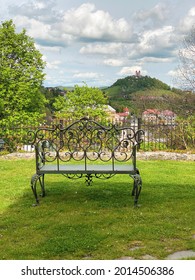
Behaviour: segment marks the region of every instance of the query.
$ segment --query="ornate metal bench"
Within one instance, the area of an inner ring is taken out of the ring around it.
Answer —
[[[132,127],[119,127],[112,125],[105,127],[98,123],[87,118],[83,118],[66,127],[60,125],[56,125],[52,128],[40,128],[35,131],[28,131],[28,142],[35,147],[36,163],[36,173],[32,176],[31,183],[31,187],[36,200],[36,206],[39,202],[37,191],[37,182],[39,181],[41,188],[43,198],[45,195],[45,187],[44,178],[45,174],[61,174],[70,179],[78,179],[84,177],[87,185],[91,185],[93,177],[103,179],[108,179],[117,174],[127,174],[134,179],[132,194],[134,197],[134,204],[137,205],[138,199],[142,186],[142,182],[139,171],[136,165],[136,149],[138,144],[142,142],[141,137],[144,132],[140,130],[135,131]]]

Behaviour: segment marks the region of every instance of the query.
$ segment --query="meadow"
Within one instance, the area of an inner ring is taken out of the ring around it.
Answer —
[[[34,199],[30,186],[30,181],[35,169],[35,162],[31,159],[14,159],[10,160],[0,159],[0,260],[30,260],[38,259],[42,260],[85,259],[99,260],[128,258],[139,259],[153,258],[158,259],[165,259],[171,253],[184,250],[195,250],[195,171],[195,162],[183,161],[143,160],[136,162],[142,174],[143,188],[139,200],[139,207],[134,208],[133,199],[131,193],[133,181],[128,175],[118,175],[106,181],[95,179],[92,186],[86,186],[84,179],[74,180],[69,180],[61,175],[46,175],[46,197],[40,199],[40,206],[33,207]]]

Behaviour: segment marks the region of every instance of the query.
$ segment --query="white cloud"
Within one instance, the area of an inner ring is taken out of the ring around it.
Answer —
[[[47,62],[46,68],[47,67],[49,69],[59,69],[59,64],[60,66],[61,62],[57,60],[51,62]]]
[[[169,46],[172,45],[171,38],[174,28],[171,26],[164,26],[164,27],[159,29],[148,31],[147,31],[143,34],[142,41],[139,45],[143,47],[143,50],[145,47],[151,49],[163,46],[164,48]]]
[[[195,27],[195,6],[191,8],[188,12],[186,16],[180,21],[179,28],[180,31],[185,33],[190,31],[190,30],[194,25]]]
[[[89,44],[81,48],[80,51],[81,54],[101,54],[106,55],[104,54],[114,55],[120,52],[123,46],[123,44],[121,43],[96,43],[94,44]]]
[[[173,58],[171,57],[172,58],[167,57],[169,58],[164,57],[166,58],[162,57],[164,58],[156,57],[144,57],[140,59],[139,58],[139,62],[144,63],[169,63],[173,62]]]
[[[80,73],[76,73],[72,76],[75,78],[84,79],[97,79],[101,76],[97,73],[93,72],[78,72]]]
[[[15,24],[19,27],[27,26],[26,27],[28,28],[28,33],[31,37],[36,38],[47,39],[51,38],[50,34],[51,26],[48,24],[46,24],[35,19],[29,19],[28,17],[24,16],[16,16],[14,19]]]
[[[161,22],[166,20],[167,19],[169,14],[169,10],[166,4],[164,3],[159,3],[153,7],[149,10],[141,10],[135,13],[134,18],[139,21],[143,22],[144,21],[149,21],[153,24],[156,25]]]
[[[40,50],[42,52],[47,52],[56,53],[60,53],[62,48],[57,46],[44,46],[36,44],[35,43],[36,48]]]
[[[125,61],[121,59],[116,59],[112,58],[114,59],[106,59],[102,62],[106,65],[116,67],[124,65]]]
[[[44,22],[45,23],[51,23],[58,20],[60,13],[55,8],[55,3],[53,0],[41,1],[32,0],[30,1],[26,1],[26,3],[25,0],[21,4],[9,5],[9,11],[13,16],[18,15],[23,16],[40,21]]]
[[[155,57],[155,53],[162,54],[163,57],[163,52],[165,52],[168,48],[169,50],[174,48],[174,37],[173,35],[174,31],[174,27],[170,26],[162,26],[164,27],[158,29],[145,31],[141,36],[139,45],[138,46],[136,50],[135,48],[135,52],[139,52],[144,55],[144,54],[149,55],[154,54]]]
[[[69,34],[78,38],[82,40],[106,40],[104,41],[112,40],[116,40],[125,41],[129,40],[131,35],[132,35],[132,31],[131,27],[123,17],[118,20],[113,19],[109,13],[102,10],[96,10],[95,4],[85,3],[76,9],[74,8],[64,13],[63,19],[61,23],[57,25],[58,30],[63,34]]]
[[[178,77],[180,72],[176,69],[177,70],[170,70],[167,74],[172,77]]]
[[[71,35],[67,34],[62,34],[62,37],[55,29],[54,30],[52,25],[48,24],[32,18],[29,18],[25,16],[16,16],[14,19],[14,23],[16,24],[18,28],[26,28],[28,35],[36,39],[39,44],[39,45],[43,45],[54,46],[54,47],[59,46],[66,46],[70,44],[73,40],[74,39]]]
[[[57,12],[54,9],[53,2],[49,0],[48,6],[42,1],[34,1],[36,2],[23,3],[20,7],[14,6],[11,10],[14,15],[14,21],[18,28],[24,27],[28,30],[28,34],[39,41],[40,44],[48,45],[50,44],[56,46],[64,46],[68,45],[76,40],[81,41],[106,41],[110,42],[115,41],[129,41],[132,34],[132,29],[129,23],[123,18],[115,19],[106,11],[96,9],[94,4],[87,3],[83,4],[77,8],[73,8],[66,11],[61,10]],[[50,20],[48,19],[48,15],[50,15]]]

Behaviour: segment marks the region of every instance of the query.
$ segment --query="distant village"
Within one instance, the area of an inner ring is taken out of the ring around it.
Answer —
[[[172,125],[175,123],[176,115],[175,113],[169,110],[166,110],[160,111],[156,109],[146,109],[142,114],[142,120],[144,120],[146,122],[152,122],[158,124],[168,125]],[[119,113],[117,113],[115,109],[109,105],[107,105],[106,108],[106,112],[108,113],[110,121],[113,123],[123,123],[130,119],[130,112],[128,108],[126,106],[123,110],[123,112]]]

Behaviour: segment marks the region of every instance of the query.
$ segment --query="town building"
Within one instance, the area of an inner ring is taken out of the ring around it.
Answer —
[[[142,119],[147,122],[154,122],[159,124],[170,125],[174,125],[175,123],[176,115],[173,111],[167,110],[159,111],[161,110],[153,109],[148,109],[144,111],[142,115]]]

